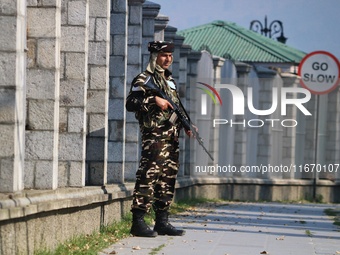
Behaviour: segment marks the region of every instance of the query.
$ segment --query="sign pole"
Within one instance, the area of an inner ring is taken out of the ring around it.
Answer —
[[[317,166],[318,162],[318,150],[319,132],[319,112],[320,96],[318,93],[316,96],[316,117],[315,122],[316,120],[315,127],[315,149],[314,156],[315,166]],[[313,176],[313,201],[316,202],[316,190],[318,175],[317,171],[314,171]]]

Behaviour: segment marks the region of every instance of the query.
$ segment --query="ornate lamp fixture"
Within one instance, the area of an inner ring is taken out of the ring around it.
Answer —
[[[274,35],[280,33],[280,36],[276,37],[276,39],[280,42],[285,44],[285,43],[288,38],[287,39],[284,35],[282,22],[278,20],[275,20],[270,23],[269,27],[267,27],[267,16],[265,16],[265,18],[264,27],[263,25],[259,20],[255,20],[251,21],[250,26],[250,30],[252,30],[255,32],[260,32],[262,36],[263,35],[270,38],[273,38]]]

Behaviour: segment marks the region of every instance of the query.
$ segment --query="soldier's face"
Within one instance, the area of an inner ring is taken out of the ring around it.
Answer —
[[[160,52],[157,57],[156,62],[158,65],[164,69],[168,69],[172,63],[173,59],[173,56],[171,52]]]

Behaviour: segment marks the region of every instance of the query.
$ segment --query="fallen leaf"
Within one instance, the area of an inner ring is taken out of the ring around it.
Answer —
[[[138,246],[136,246],[131,248],[134,250],[140,250],[142,249]]]
[[[270,253],[266,251],[262,251],[262,252],[259,253],[261,254],[268,254]]]
[[[113,251],[108,254],[117,254],[117,252],[115,251]]]
[[[285,236],[279,236],[281,237],[277,237],[276,240],[284,240]]]

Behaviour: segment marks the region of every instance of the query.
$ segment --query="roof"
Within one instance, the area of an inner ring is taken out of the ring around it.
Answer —
[[[248,62],[281,63],[289,63],[298,64],[302,60],[306,53],[291,47],[275,40],[271,39],[253,31],[249,30],[230,22],[222,21],[214,21],[210,23],[183,30],[177,32],[177,34],[185,38],[184,43],[192,46],[192,49],[200,51],[204,49],[208,50],[211,54],[225,58],[232,59],[236,61]]]

